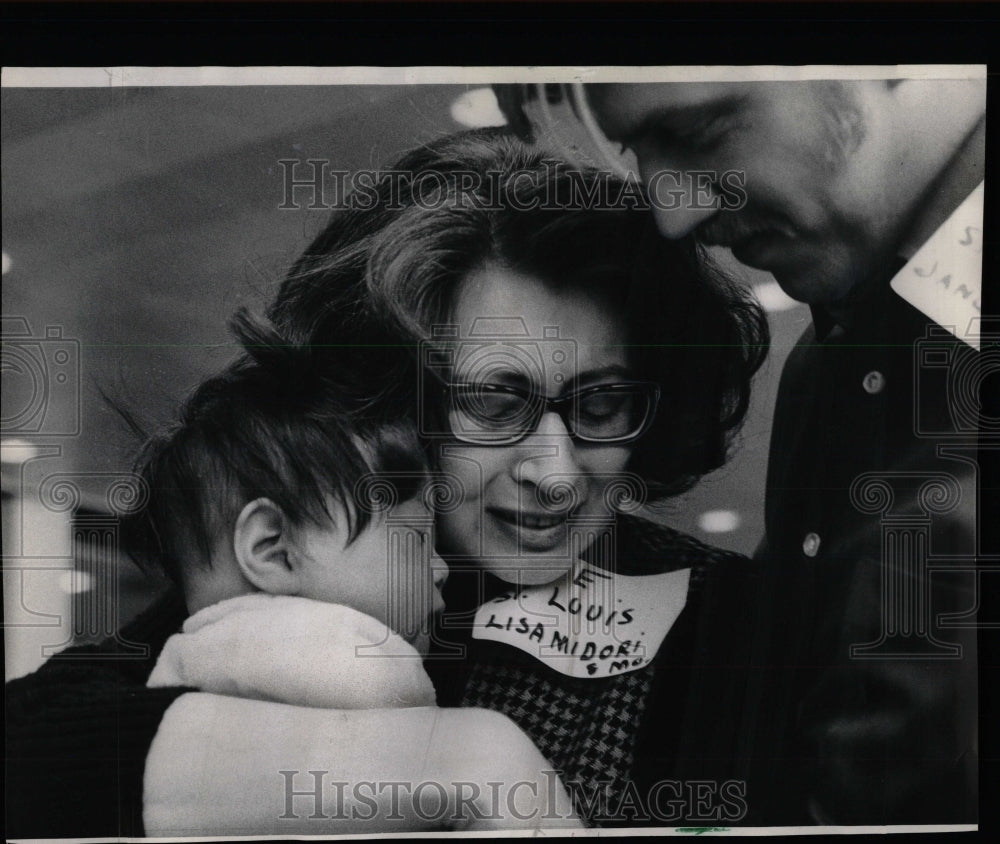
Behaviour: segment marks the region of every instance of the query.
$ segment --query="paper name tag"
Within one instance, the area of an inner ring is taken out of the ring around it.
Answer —
[[[980,184],[938,229],[894,278],[891,284],[893,290],[911,305],[973,347],[979,349],[978,319],[981,315],[982,256],[983,242],[984,182]]]
[[[509,644],[531,655],[558,672],[575,678],[603,678],[643,668],[652,661],[666,635],[687,602],[690,568],[646,577],[614,574],[581,562],[563,577],[550,584],[522,588],[500,596],[482,605],[477,611],[473,638]]]

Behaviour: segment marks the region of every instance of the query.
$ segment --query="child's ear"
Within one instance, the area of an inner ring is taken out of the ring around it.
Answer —
[[[237,562],[244,577],[257,589],[270,594],[296,594],[299,587],[298,569],[294,564],[291,545],[292,539],[288,520],[283,510],[270,499],[260,498],[248,503],[239,514],[234,531],[234,549]]]

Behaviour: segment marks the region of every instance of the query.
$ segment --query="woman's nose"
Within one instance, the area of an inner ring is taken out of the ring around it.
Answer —
[[[551,506],[561,501],[569,495],[582,499],[586,493],[588,482],[582,466],[577,446],[560,416],[554,412],[544,413],[535,432],[522,442],[528,448],[538,448],[538,454],[528,455],[519,465],[519,480],[535,485],[541,498]]]
[[[560,415],[552,409],[542,414],[542,415],[534,432],[525,439],[525,443],[536,443],[543,446],[559,445],[558,451],[567,455],[575,454],[575,443],[569,431],[566,423]]]

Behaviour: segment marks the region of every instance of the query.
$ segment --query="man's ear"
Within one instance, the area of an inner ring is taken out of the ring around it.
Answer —
[[[284,511],[270,499],[260,498],[248,503],[239,514],[234,531],[234,550],[236,559],[242,574],[254,587],[266,593],[291,595],[297,594],[299,587],[299,572],[294,563],[291,545],[290,525]]]

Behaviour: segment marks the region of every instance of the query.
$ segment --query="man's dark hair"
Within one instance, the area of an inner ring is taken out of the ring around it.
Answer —
[[[373,510],[354,501],[360,481],[374,473],[387,480],[402,476],[405,481],[395,483],[396,501],[414,496],[428,464],[418,439],[411,409],[355,389],[351,379],[340,378],[336,350],[289,342],[266,323],[242,311],[235,315],[230,326],[245,351],[236,362],[198,386],[186,401],[174,426],[146,441],[133,467],[148,489],[148,504],[123,521],[123,549],[140,565],[162,570],[175,583],[182,584],[182,572],[192,565],[210,566],[215,543],[231,534],[237,517],[245,504],[261,496],[273,500],[294,524],[325,524],[334,518],[330,503],[346,512],[349,543],[369,524]]]

